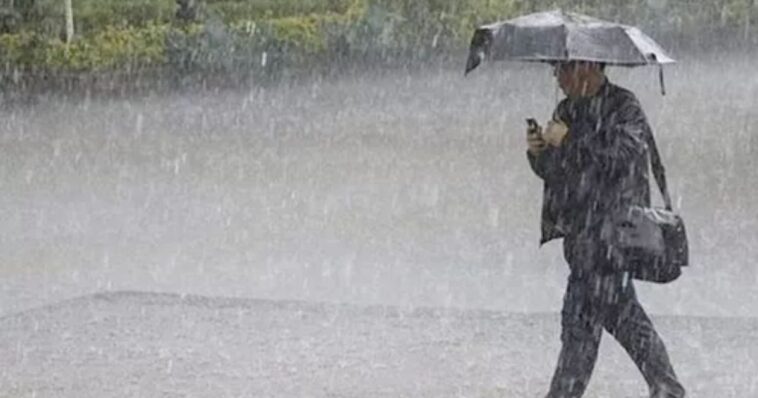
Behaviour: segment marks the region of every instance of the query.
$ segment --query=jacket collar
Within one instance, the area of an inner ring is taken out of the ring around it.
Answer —
[[[568,101],[569,106],[580,113],[584,112],[588,112],[596,114],[600,113],[602,109],[602,105],[605,99],[609,97],[613,86],[607,77],[606,77],[601,87],[594,95],[585,97],[573,98],[569,98]]]

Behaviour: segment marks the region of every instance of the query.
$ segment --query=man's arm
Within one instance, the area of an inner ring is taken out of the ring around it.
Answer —
[[[527,152],[527,157],[530,165],[535,174],[547,182],[562,177],[565,169],[561,166],[560,143],[551,146],[547,141],[552,141],[549,136],[542,137],[542,132],[540,128],[540,140],[544,144],[540,147],[534,147],[530,142],[530,148]],[[566,120],[566,100],[559,103],[553,113],[552,121]],[[551,121],[548,125],[546,134],[550,134],[551,123],[556,123]],[[559,140],[560,142],[565,136],[565,130]]]
[[[531,151],[527,151],[527,157],[530,165],[535,174],[544,180],[549,181],[559,177],[561,175],[562,169],[558,161],[558,149],[548,146],[538,153],[534,153]]]

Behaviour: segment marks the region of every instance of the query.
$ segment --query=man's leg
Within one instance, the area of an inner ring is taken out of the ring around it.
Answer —
[[[652,398],[681,398],[685,396],[685,390],[679,382],[670,362],[665,345],[655,330],[651,321],[637,299],[631,283],[621,296],[622,301],[617,312],[606,318],[605,323],[606,328],[624,348],[638,367],[650,388]]]
[[[603,327],[593,303],[591,290],[585,281],[572,275],[569,279],[567,290],[564,299],[561,320],[562,331],[561,336],[562,346],[557,365],[547,398],[577,398],[582,396],[587,386],[596,361]]]

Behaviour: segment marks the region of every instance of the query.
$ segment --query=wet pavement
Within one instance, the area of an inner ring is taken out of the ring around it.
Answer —
[[[0,318],[0,397],[438,397],[540,397],[545,390],[557,355],[559,318],[556,314],[521,314],[453,309],[411,308],[260,300],[130,292],[117,292],[83,297]],[[758,362],[758,318],[658,317],[654,320],[667,344],[677,371],[692,397],[749,397],[758,395]],[[646,386],[629,359],[610,336],[606,335],[587,397],[646,397]]]

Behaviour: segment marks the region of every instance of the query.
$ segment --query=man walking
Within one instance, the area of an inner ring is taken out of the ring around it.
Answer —
[[[561,315],[561,351],[547,398],[575,398],[583,395],[593,370],[603,329],[615,337],[624,348],[640,370],[650,388],[651,398],[682,398],[686,394],[672,367],[664,344],[636,297],[634,285],[627,273],[617,271],[610,257],[607,242],[608,222],[614,213],[633,205],[650,206],[650,196],[647,166],[649,151],[656,151],[651,130],[637,99],[631,92],[610,83],[605,76],[603,64],[583,61],[557,62],[554,73],[566,97],[556,108],[552,119],[544,129],[533,125],[528,132],[528,159],[533,170],[545,182],[542,215],[542,243],[557,238],[563,238],[564,257],[571,269]]]

